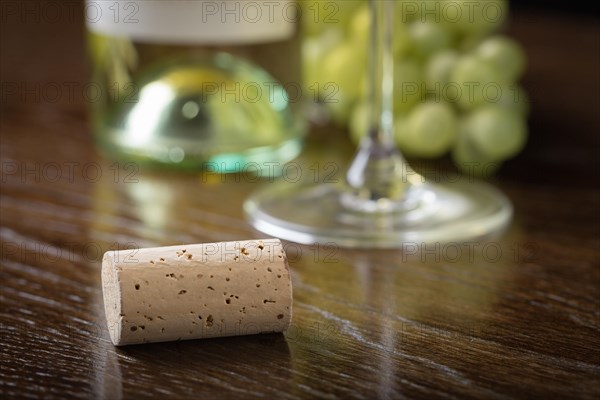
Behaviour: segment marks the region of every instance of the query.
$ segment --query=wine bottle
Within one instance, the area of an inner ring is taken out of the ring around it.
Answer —
[[[99,147],[110,155],[131,160],[188,168],[206,167],[217,172],[234,172],[248,170],[272,171],[298,154],[306,127],[302,115],[302,102],[299,22],[300,12],[294,0],[258,1],[205,1],[155,0],[135,1],[127,0],[95,1],[87,0],[85,9],[92,69],[92,82],[100,94],[92,105],[92,123]]]

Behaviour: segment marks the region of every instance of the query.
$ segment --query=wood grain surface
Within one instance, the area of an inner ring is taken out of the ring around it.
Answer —
[[[269,181],[254,182],[248,176],[163,173],[103,158],[95,152],[80,89],[53,102],[38,93],[52,83],[84,86],[86,79],[83,25],[79,18],[57,22],[6,20],[1,25],[2,122],[1,127],[1,347],[0,395],[4,398],[343,398],[485,398],[599,398],[600,392],[600,190],[598,186],[599,78],[598,21],[515,11],[509,32],[523,43],[529,53],[529,68],[524,84],[532,96],[531,141],[525,152],[505,166],[494,182],[515,204],[515,220],[502,238],[479,243],[405,247],[404,251],[356,251],[286,243],[295,287],[292,327],[284,334],[143,345],[117,348],[110,343],[104,317],[100,280],[101,253],[113,249],[258,238],[263,236],[249,227],[242,216],[243,199]],[[300,161],[304,166],[344,165],[352,149],[339,132],[315,130]]]

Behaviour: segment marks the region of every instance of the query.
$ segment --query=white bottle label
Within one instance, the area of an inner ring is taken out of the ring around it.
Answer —
[[[138,41],[168,43],[195,44],[245,44],[269,42],[288,39],[293,35],[300,11],[294,0],[225,0],[217,1],[195,0],[87,0],[85,8],[87,27],[93,32],[111,36],[128,37]]]

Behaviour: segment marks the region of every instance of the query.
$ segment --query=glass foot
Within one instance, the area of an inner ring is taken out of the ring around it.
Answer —
[[[426,243],[460,241],[485,237],[503,232],[512,217],[512,204],[501,192],[482,182],[470,182],[462,181],[423,185],[416,203],[407,209],[388,212],[376,212],[358,211],[348,208],[345,199],[349,190],[340,184],[296,185],[285,182],[271,185],[256,193],[246,201],[244,208],[249,221],[256,229],[272,236],[304,244],[320,243],[353,248],[400,248],[406,243]]]

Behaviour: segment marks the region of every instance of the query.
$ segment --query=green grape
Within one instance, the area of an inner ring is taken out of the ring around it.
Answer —
[[[407,138],[409,137],[408,132],[408,119],[403,114],[395,115],[394,126],[394,138],[395,142],[401,151],[406,151],[406,146]]]
[[[441,24],[451,31],[463,37],[470,36],[482,37],[498,29],[507,18],[508,10],[508,5],[506,0],[480,0],[476,1],[468,0],[446,0],[441,2]]]
[[[502,161],[514,156],[521,151],[525,144],[527,135],[527,127],[523,117],[519,114],[505,108],[494,106],[485,106],[475,111],[468,116],[465,122],[465,133],[475,148],[487,159],[491,161]]]
[[[345,38],[342,31],[335,27],[326,29],[318,38],[319,48],[318,56],[321,58],[325,58],[332,50],[344,43]]]
[[[349,26],[349,35],[352,40],[358,45],[362,46],[366,49],[369,45],[370,36],[371,16],[370,10],[368,4],[364,4],[357,9],[351,19]]]
[[[368,50],[370,46],[371,30],[371,14],[370,9],[367,3],[363,2],[362,6],[357,8],[356,9],[349,25],[349,36],[354,43],[362,49]],[[393,51],[395,57],[399,57],[405,55],[410,48],[410,39],[406,25],[399,22],[397,18],[394,28],[394,38],[393,43],[394,47]]]
[[[302,21],[305,34],[309,36],[317,36],[327,29],[334,28],[346,31],[352,15],[356,9],[363,5],[363,0],[329,0],[325,1],[313,0],[303,0],[300,2],[302,17]]]
[[[505,80],[513,82],[519,79],[525,69],[526,59],[525,54],[522,48],[517,42],[510,38],[500,35],[496,35],[485,40],[476,48],[475,52],[480,58],[489,62],[495,66],[497,70],[502,71],[505,75]]]
[[[320,61],[321,60],[320,53],[320,42],[319,38],[304,38],[302,45],[302,63],[303,69],[305,90],[308,90],[315,83],[320,81],[319,75],[321,70]]]
[[[299,2],[301,10],[303,16],[302,21],[302,26],[304,34],[312,37],[319,36],[324,30],[328,28],[327,24],[322,23],[322,19],[318,15],[316,10],[320,8],[316,2],[309,0],[303,0]]]
[[[449,151],[455,140],[457,126],[456,117],[452,109],[448,104],[444,103],[427,102],[419,105],[409,114],[406,130],[402,136],[401,134],[400,142],[407,154],[427,158],[433,158],[441,156]]]
[[[404,23],[400,17],[396,17],[394,23],[393,54],[396,59],[402,58],[409,54],[410,50],[412,49],[412,45],[408,27],[408,24]]]
[[[449,47],[451,44],[451,39],[449,35],[441,25],[434,22],[429,22],[413,21],[408,27],[408,35],[412,43],[412,47],[415,54],[420,57],[425,58],[436,52]]]
[[[364,101],[370,101],[369,94],[370,84],[370,79],[368,71],[365,71],[361,78],[360,82],[358,83],[360,87],[360,91],[359,98],[360,99]]]
[[[353,43],[345,42],[336,47],[328,53],[324,60],[323,69],[323,75],[324,83],[328,83],[333,82],[339,86],[339,92],[343,95],[345,99],[356,100],[360,92],[360,87],[359,83],[364,72],[365,68],[363,58],[357,57]]]
[[[348,99],[342,94],[334,96],[340,101],[326,104],[327,109],[332,122],[337,126],[342,127],[347,127],[351,117],[353,108],[356,103],[355,99]]]
[[[456,63],[451,74],[451,85],[457,86],[458,93],[457,99],[448,98],[449,101],[457,101],[459,106],[466,110],[472,110],[480,106],[497,101],[498,92],[500,91],[501,86],[506,85],[505,76],[495,68],[492,64],[473,55],[464,55]]]
[[[303,28],[304,35],[307,37],[318,37],[327,27],[326,25],[313,21],[312,18],[303,18],[302,24]]]
[[[325,30],[319,37],[320,42],[322,50],[321,54],[325,55],[324,54],[332,49],[344,41],[344,36],[342,31],[336,27],[332,27]]]
[[[307,92],[311,93],[315,90],[319,91],[323,89],[322,87],[326,80],[323,74],[323,62],[324,58],[329,52],[343,41],[343,37],[339,29],[332,28],[323,32],[319,37],[311,38],[305,38],[302,47],[302,58],[303,64],[304,82]]]
[[[480,36],[482,35],[461,37],[458,41],[456,48],[458,51],[464,54],[468,53],[472,53],[477,46],[485,39],[486,35]]]
[[[472,177],[487,177],[491,175],[500,168],[501,164],[500,162],[492,162],[488,159],[473,146],[465,129],[465,124],[461,123],[458,132],[456,143],[451,152],[452,158],[456,166],[463,172]]]
[[[325,56],[323,63],[321,87],[321,92],[328,87],[328,94],[326,100],[326,105],[332,115],[334,122],[341,125],[347,124],[354,104],[359,98],[361,94],[361,87],[359,84],[364,73],[365,67],[363,60],[356,52],[355,46],[350,42],[346,41],[338,45]]]
[[[523,116],[528,116],[530,109],[530,101],[529,97],[525,91],[521,86],[517,85],[511,85],[502,87],[502,92],[499,100],[494,104],[507,109],[519,114]]]
[[[415,105],[422,100],[422,92],[424,84],[423,78],[422,69],[418,63],[412,59],[396,60],[394,71],[394,110],[397,114],[409,111]]]
[[[369,120],[370,114],[370,107],[368,103],[364,102],[360,102],[353,108],[349,127],[350,133],[350,137],[353,143],[358,144],[366,134],[368,129]]]
[[[458,52],[451,50],[444,50],[433,55],[428,61],[425,68],[425,80],[428,90],[435,90],[438,95],[444,94],[448,85],[454,67],[459,58]]]
[[[333,23],[339,25],[339,27],[345,31],[352,29],[352,23],[353,17],[366,3],[362,0],[333,0],[335,1],[324,0],[322,7],[323,11],[321,14],[325,23]]]

